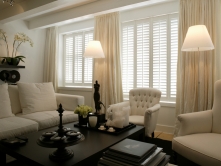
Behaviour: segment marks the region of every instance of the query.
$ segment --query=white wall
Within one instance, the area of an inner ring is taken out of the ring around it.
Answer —
[[[9,55],[11,56],[12,51],[12,47],[14,39],[14,35],[18,32],[20,32],[24,33],[28,36],[33,40],[34,46],[32,47],[26,42],[27,43],[22,43],[17,54],[18,55],[23,55],[26,57],[25,62],[26,63],[20,62],[19,66],[20,65],[24,65],[26,67],[23,69],[4,69],[0,68],[0,72],[2,70],[17,70],[20,72],[21,78],[19,82],[42,82],[43,80],[43,72],[44,52],[46,30],[40,30],[42,29],[36,30],[29,30],[27,27],[26,22],[22,21],[15,21],[7,24],[1,25],[0,24],[0,29],[2,29],[6,32],[8,41],[9,49]],[[6,56],[5,46],[3,42],[1,40],[0,45],[0,57],[5,56]],[[4,82],[0,81],[0,84]]]
[[[166,3],[158,4],[150,6],[121,12],[120,14],[121,20],[121,22],[133,20],[138,19],[145,18],[158,15],[174,13],[178,12],[179,8],[179,1],[172,1]],[[158,119],[156,131],[161,131],[167,133],[173,133],[175,124],[175,103],[171,104],[172,103],[161,103],[161,107]],[[80,95],[81,95],[85,97],[85,104],[92,106],[93,99],[91,100],[93,96],[93,92],[83,88],[82,87],[80,91],[73,88],[60,88],[59,91],[61,93]],[[87,20],[80,22],[67,25],[60,27],[59,28],[59,32],[62,34],[70,31],[79,31],[77,30],[93,27],[93,19],[89,20]],[[61,38],[59,42],[62,42]]]

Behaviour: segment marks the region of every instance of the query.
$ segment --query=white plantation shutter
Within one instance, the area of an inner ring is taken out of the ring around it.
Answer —
[[[130,21],[122,24],[122,79],[123,93],[125,98],[127,98],[129,90],[134,88],[141,87],[153,87],[158,89],[162,91],[161,99],[165,101],[175,101],[176,93],[176,76],[177,64],[178,42],[178,14],[169,14],[167,15],[134,21]]]
[[[65,79],[64,84],[68,86],[90,86],[91,88],[92,82],[92,66],[93,62],[92,58],[83,58],[83,54],[85,49],[89,42],[89,41],[93,40],[93,31],[85,31],[87,32],[82,32],[74,33],[70,35],[64,35],[64,62],[64,71]]]
[[[73,77],[73,37],[66,37],[65,40],[65,83],[72,83],[73,79],[72,75]]]
[[[137,44],[136,42],[137,48],[137,69],[137,79],[136,77],[137,83],[137,87],[149,87],[149,53],[150,55],[149,46],[150,42],[149,44],[150,37],[149,33],[150,29],[150,25],[148,21],[147,23],[141,23],[137,25]]]
[[[82,83],[82,64],[83,48],[83,41],[82,43],[83,39],[82,40],[83,36],[84,35],[78,35],[76,36],[75,37],[75,48],[74,67],[75,65],[74,70],[74,82],[77,83]]]
[[[167,95],[167,20],[165,19],[166,20],[162,20],[154,21],[153,24],[153,87],[158,89],[162,92],[161,96],[164,97],[168,96]]]
[[[178,50],[178,18],[173,18],[170,20],[170,24],[171,28],[170,27],[171,39],[170,37],[171,41],[171,75],[170,79],[171,77],[170,84],[170,97],[176,97],[176,82],[177,70],[177,66]]]
[[[84,82],[87,83],[92,83],[92,69],[93,65],[92,61],[93,62],[92,58],[84,58]],[[85,43],[84,41],[85,45],[84,50],[86,49],[89,42],[93,40],[93,33],[89,32],[90,33],[86,33],[85,36]]]
[[[132,25],[128,25],[123,27],[122,38],[123,43],[122,54],[122,76],[123,92],[125,95],[129,95],[129,90],[133,88],[134,86],[134,77],[133,79],[134,73],[133,75],[134,69],[134,26]]]

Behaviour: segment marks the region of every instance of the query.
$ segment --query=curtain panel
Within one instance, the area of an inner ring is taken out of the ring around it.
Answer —
[[[121,74],[120,55],[120,50],[119,27],[119,12],[114,12],[116,13],[112,13],[99,16],[96,17],[95,20],[94,39],[100,41],[105,55],[105,58],[98,59],[94,59],[93,83],[94,84],[96,80],[97,80],[100,85],[100,97],[101,95],[100,101],[102,101],[107,108],[109,105],[123,101],[122,82]],[[102,110],[103,113],[107,110]]]
[[[200,111],[207,110],[212,108],[213,100],[213,94],[214,84],[216,80],[220,79],[220,44],[220,23],[216,21],[220,19],[220,0],[180,0],[179,17],[178,54],[177,75],[177,85],[176,108],[176,115],[187,113]],[[186,52],[182,52],[181,49],[183,43],[188,29],[190,26],[204,24],[207,28],[213,43],[215,47],[215,50],[207,51]],[[176,122],[175,136],[177,132],[180,125]],[[219,39],[216,37],[219,36]]]
[[[57,91],[57,57],[56,59],[57,53],[57,46],[58,42],[57,27],[51,27],[46,30],[45,52],[44,61],[44,66],[43,81],[46,82],[52,82],[56,93]]]

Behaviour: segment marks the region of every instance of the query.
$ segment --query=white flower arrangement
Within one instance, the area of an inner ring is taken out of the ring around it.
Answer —
[[[7,57],[1,57],[3,58],[2,63],[6,62],[5,61],[9,62],[13,61],[13,57],[14,58],[18,59],[19,62],[20,60],[24,62],[23,59],[24,58],[26,57],[19,55],[21,56],[16,56],[17,52],[19,48],[22,43],[29,42],[30,46],[33,47],[33,43],[31,39],[26,35],[23,33],[19,33],[15,34],[14,39],[13,46],[13,50],[10,58],[9,56],[9,52],[7,38],[6,32],[4,32],[1,28],[0,31],[0,40],[3,40],[6,44],[7,53]]]
[[[77,107],[74,112],[75,114],[79,114],[79,115],[84,117],[82,118],[86,118],[88,114],[89,113],[93,111],[92,107],[90,107],[86,105],[81,105]]]

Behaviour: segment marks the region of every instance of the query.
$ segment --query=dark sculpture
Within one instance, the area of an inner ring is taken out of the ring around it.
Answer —
[[[99,114],[101,109],[101,105],[100,107],[101,103],[105,108],[104,104],[100,101],[100,95],[99,91],[100,85],[99,86],[97,79],[96,82],[94,85],[94,90],[95,88],[94,95],[94,100],[95,104],[96,114]]]

